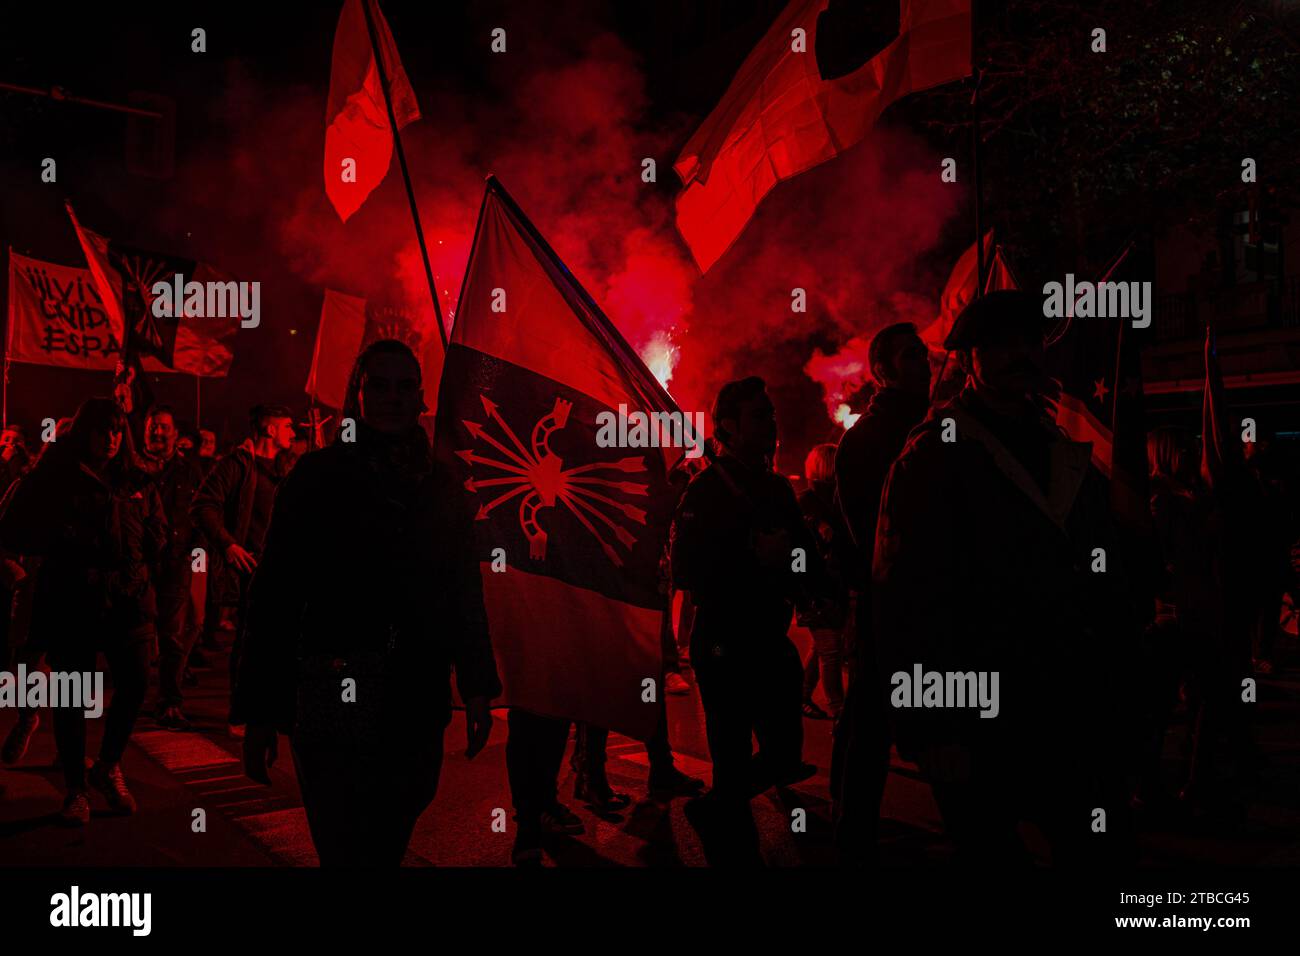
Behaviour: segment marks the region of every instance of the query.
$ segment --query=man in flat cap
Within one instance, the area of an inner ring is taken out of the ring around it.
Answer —
[[[946,342],[968,376],[956,398],[932,408],[890,470],[882,497],[873,559],[873,609],[883,673],[889,675],[891,711],[900,755],[921,765],[959,856],[966,863],[1029,863],[1029,853],[1017,831],[1023,821],[1038,825],[1057,865],[1126,858],[1131,846],[1125,791],[1113,773],[1120,753],[1110,680],[1127,654],[1119,609],[1126,582],[1109,513],[1107,482],[1091,463],[1091,445],[1068,440],[1043,410],[1055,385],[1044,372],[1044,336],[1050,326],[1038,298],[1022,291],[996,291],[976,301],[958,317]]]

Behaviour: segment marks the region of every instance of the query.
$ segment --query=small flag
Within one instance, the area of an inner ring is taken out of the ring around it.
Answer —
[[[973,243],[959,258],[942,293],[939,316],[921,332],[921,338],[932,351],[944,351],[943,345],[957,316],[974,299],[978,261],[976,248]],[[983,238],[986,275],[984,292],[1019,288],[1015,278],[1005,260],[1000,246],[994,243],[993,230],[989,229]]]
[[[393,133],[362,3],[368,3],[399,130],[420,117],[418,104],[399,57],[392,34],[375,0],[345,0],[339,19],[334,40],[326,122],[324,158],[325,192],[342,220],[346,222],[387,175],[393,150]]]
[[[597,415],[609,411],[676,412],[674,402],[494,178],[489,180],[463,284],[442,378],[435,438],[438,459],[461,476],[463,493],[477,514],[475,548],[479,555],[490,631],[508,703],[548,716],[580,720],[645,739],[655,730],[662,687],[661,623],[666,600],[659,587],[659,567],[674,501],[665,472],[680,449],[648,447],[600,447]]]
[[[1092,442],[1092,463],[1111,480],[1112,512],[1126,525],[1139,529],[1149,520],[1145,420],[1139,344],[1140,330],[1131,329],[1129,319],[1120,317],[1083,319],[1070,317],[1064,320],[1063,328],[1050,338],[1047,353],[1048,368],[1062,387],[1054,406],[1056,423],[1074,440]],[[1131,242],[1118,254],[1097,282],[1131,280],[1141,274],[1134,246]]]
[[[818,17],[829,0],[793,0],[743,63],[724,96],[682,150],[675,167],[685,186],[677,199],[677,225],[702,272],[708,270],[741,233],[763,198],[776,184],[836,156],[859,142],[887,107],[905,95],[961,78],[971,73],[971,0],[901,0],[899,32],[885,48],[852,73],[832,80],[821,79],[814,51]]]
[[[238,282],[204,262],[129,246],[108,239],[80,225],[70,203],[66,205],[113,333],[123,345],[123,352],[140,357],[152,356],[169,370],[208,377],[227,376],[233,357],[233,339],[240,322]],[[204,315],[186,313],[184,300],[175,302],[172,316],[157,316],[153,310],[155,284],[161,281],[174,286],[180,278],[184,287],[195,281],[211,291],[204,296]],[[208,316],[207,311],[226,313]]]

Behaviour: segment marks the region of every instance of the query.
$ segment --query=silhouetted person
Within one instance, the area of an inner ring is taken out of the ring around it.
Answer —
[[[1144,743],[1134,807],[1144,813],[1160,810],[1166,802],[1161,769],[1164,738],[1178,699],[1180,682],[1215,643],[1223,620],[1223,598],[1217,579],[1213,503],[1198,477],[1199,448],[1191,437],[1175,428],[1160,428],[1147,435],[1151,521],[1162,568],[1156,587],[1154,619],[1142,642],[1145,695],[1143,702]],[[1193,687],[1188,710],[1194,719],[1201,697],[1199,688]]]
[[[816,769],[802,762],[801,661],[788,635],[795,599],[807,595],[820,572],[817,549],[808,532],[790,483],[771,468],[778,435],[774,407],[760,378],[752,377],[724,385],[711,413],[719,452],[711,465],[691,480],[676,514],[671,533],[673,587],[688,591],[697,610],[691,641],[691,656],[705,713],[706,731],[714,772],[711,792],[687,804],[686,815],[700,833],[711,863],[761,864],[757,833],[749,806],[751,797],[773,785],[787,785],[807,778]],[[806,570],[798,573],[795,549],[801,549]],[[755,756],[751,736],[758,737],[759,751]]]
[[[148,570],[164,546],[168,525],[152,481],[132,467],[126,416],[112,399],[100,398],[84,401],[70,427],[17,485],[0,519],[0,544],[9,550],[42,558],[35,585],[31,632],[45,652],[52,672],[95,672],[97,653],[105,654],[114,692],[106,714],[99,760],[86,772],[86,716],[81,705],[53,708],[54,735],[68,791],[60,819],[68,825],[83,826],[90,820],[87,784],[103,793],[112,811],[129,815],[137,806],[125,783],[120,763],[146,692],[149,658],[155,644],[156,601]]]
[[[158,603],[159,691],[156,718],[163,727],[175,730],[188,730],[190,725],[183,712],[182,676],[196,635],[188,620],[192,591],[194,527],[189,510],[202,479],[198,465],[178,451],[178,432],[173,411],[169,406],[159,405],[149,409],[144,422],[144,448],[139,458],[140,467],[152,477],[168,520],[168,540],[155,566],[154,583]]]
[[[868,346],[868,359],[875,386],[865,411],[840,440],[835,461],[837,495],[856,548],[857,568],[849,583],[856,594],[853,664],[854,676],[840,721],[836,724],[831,766],[831,788],[836,843],[843,862],[861,863],[874,857],[880,804],[888,773],[890,742],[887,675],[881,672],[875,642],[870,595],[870,573],[881,494],[889,469],[904,447],[911,430],[921,422],[929,408],[930,373],[929,352],[911,323],[896,323],[876,332]]]
[[[1039,296],[999,290],[976,301],[960,314],[945,345],[956,351],[968,372],[968,382],[958,397],[931,410],[891,469],[882,497],[873,570],[875,619],[900,754],[920,764],[962,861],[981,864],[1029,861],[1016,826],[1027,819],[1041,827],[1057,865],[1104,857],[1126,858],[1132,850],[1127,794],[1115,766],[1122,754],[1116,682],[1132,671],[1135,638],[1124,622],[1128,584],[1110,514],[1108,485],[1091,462],[1091,445],[1070,441],[1040,412],[1042,397],[1053,385],[1043,372],[1045,320]],[[999,688],[991,707],[958,706],[956,679],[932,707],[903,681],[920,669],[941,674],[982,675],[989,693],[996,672]]]
[[[469,547],[472,521],[456,478],[435,462],[419,417],[424,408],[420,365],[408,347],[391,339],[369,345],[356,360],[346,391],[342,418],[355,422],[355,441],[344,428],[331,446],[304,455],[279,488],[265,549],[251,587],[246,646],[235,703],[249,721],[243,749],[248,776],[263,783],[278,751],[277,732],[290,734],[295,766],[312,835],[322,865],[399,866],[418,818],[436,794],[443,754],[443,735],[451,717],[451,668],[467,713],[467,756],[472,757],[486,745],[491,725],[490,700],[501,691],[490,644],[478,565]]]
[[[285,453],[294,441],[293,419],[288,407],[276,405],[258,405],[250,411],[250,437],[211,468],[194,499],[191,515],[208,542],[218,551],[237,582],[239,619],[230,658],[231,692],[232,703],[229,718],[232,735],[242,736],[245,719],[235,703],[242,649],[248,586],[262,550],[277,488],[285,473]]]
[[[849,575],[857,572],[856,552],[837,497],[834,465],[836,446],[828,443],[815,446],[805,460],[805,476],[810,486],[798,495],[799,505],[820,552],[827,582],[827,596],[823,599],[806,602],[797,613],[797,623],[809,629],[814,643],[804,667],[803,692],[803,715],[816,719],[840,719],[845,699],[844,671],[848,656],[851,603]],[[820,680],[831,712],[824,711],[814,702],[814,694]]]

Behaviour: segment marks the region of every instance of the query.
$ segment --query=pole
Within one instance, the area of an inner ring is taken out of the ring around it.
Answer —
[[[380,80],[396,151],[402,175],[432,300],[439,337],[445,354],[448,344],[447,335],[443,323],[436,287],[402,143],[395,115],[385,68],[371,11],[371,0],[361,0],[376,66]]]
[[[971,9],[971,56],[974,80],[974,86],[971,99],[973,140],[974,216],[975,225],[977,258],[977,279],[975,291],[975,299],[982,298],[985,281],[985,261],[982,219],[981,126],[980,104],[979,100],[983,74],[978,62],[976,36],[976,3],[972,0]]]

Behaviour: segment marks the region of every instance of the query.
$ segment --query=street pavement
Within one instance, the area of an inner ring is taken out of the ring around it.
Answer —
[[[186,710],[197,730],[182,734],[159,728],[152,719],[152,691],[122,767],[141,808],[134,817],[109,817],[92,793],[92,823],[81,831],[60,827],[55,816],[63,796],[48,715],[20,765],[0,768],[0,866],[315,866],[316,860],[285,740],[268,789],[242,776],[239,741],[228,734],[224,719],[227,689],[225,652],[208,652],[213,667],[198,672],[200,686],[187,690]],[[1293,640],[1279,654],[1285,664],[1274,677],[1262,679],[1256,733],[1268,765],[1240,820],[1152,828],[1142,836],[1142,862],[1165,866],[1195,863],[1294,865],[1300,862],[1300,678]],[[658,803],[646,797],[647,760],[643,744],[611,734],[607,769],[613,788],[632,794],[633,804],[619,814],[599,815],[572,797],[573,775],[566,758],[560,778],[560,798],[584,820],[585,835],[553,838],[547,847],[547,866],[704,866],[699,839],[683,816],[683,798]],[[509,866],[513,821],[504,833],[493,832],[492,819],[512,814],[504,760],[505,712],[498,710],[488,747],[471,761],[464,758],[464,715],[457,710],[446,736],[447,751],[437,799],[421,818],[408,851],[408,866]],[[828,780],[831,722],[805,718],[805,758],[819,768],[815,777],[790,789],[769,791],[752,801],[766,862],[775,867],[831,865]],[[944,865],[952,859],[928,786],[894,753],[882,810],[880,857],[884,865],[919,866]],[[679,768],[708,782],[710,771],[698,693],[668,697],[671,741]],[[1187,733],[1181,714],[1167,741],[1167,769],[1174,774]],[[791,822],[796,809],[806,810],[806,832],[794,832]],[[16,719],[12,710],[0,711],[0,735],[6,734]],[[101,721],[91,721],[89,754],[96,753]],[[803,656],[811,644],[806,631],[791,632]]]

